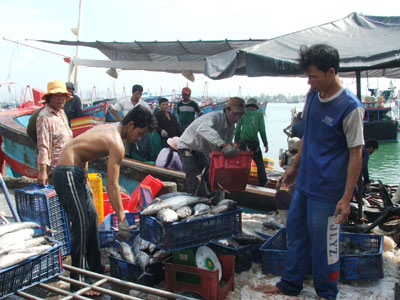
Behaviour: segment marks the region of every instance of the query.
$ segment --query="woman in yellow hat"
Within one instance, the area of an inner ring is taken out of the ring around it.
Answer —
[[[72,138],[72,132],[68,125],[68,119],[63,109],[65,102],[69,100],[71,95],[67,90],[64,82],[59,80],[55,80],[48,83],[47,92],[42,98],[46,103],[44,108],[39,114],[36,122],[37,140],[37,161],[39,172],[37,182],[41,185],[52,184],[51,175],[54,168],[64,147]]]

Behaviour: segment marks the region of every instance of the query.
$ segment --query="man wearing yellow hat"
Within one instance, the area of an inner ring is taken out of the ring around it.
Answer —
[[[238,97],[231,97],[228,101],[227,105],[223,111],[215,111],[204,115],[198,118],[189,125],[180,138],[178,149],[178,153],[183,165],[183,170],[186,175],[186,189],[188,193],[195,193],[201,196],[206,196],[208,193],[208,177],[209,161],[207,155],[214,150],[218,150],[223,152],[226,157],[234,157],[237,153],[237,149],[233,147],[232,143],[235,131],[235,125],[242,116],[245,109],[245,104],[244,100]],[[198,176],[203,173],[204,182],[200,182]]]
[[[39,172],[37,181],[39,185],[52,184],[51,176],[54,168],[57,163],[62,151],[65,146],[72,138],[72,132],[69,127],[67,117],[63,110],[65,102],[70,99],[71,94],[67,91],[65,83],[59,80],[55,80],[48,83],[47,92],[42,98],[46,104],[42,111],[39,114],[36,121],[37,143],[37,161]]]

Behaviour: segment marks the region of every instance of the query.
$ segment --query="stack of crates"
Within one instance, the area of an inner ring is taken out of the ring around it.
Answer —
[[[14,194],[18,213],[22,222],[34,222],[40,225],[44,231],[46,226],[54,232],[51,235],[53,240],[59,242],[61,245],[61,253],[63,256],[69,254],[71,250],[71,246],[69,228],[69,224],[66,213],[60,202],[53,186],[49,185],[43,187],[37,184],[33,184],[21,189],[17,189]]]
[[[98,224],[101,224],[103,221],[105,216],[104,213],[104,203],[103,194],[102,175],[99,173],[90,173],[88,174],[89,184],[93,193],[93,200],[98,216]]]

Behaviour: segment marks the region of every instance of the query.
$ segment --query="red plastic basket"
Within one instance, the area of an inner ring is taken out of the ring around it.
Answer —
[[[107,192],[103,192],[103,197],[104,215],[104,219],[108,214],[113,213],[114,213],[114,209],[113,209],[110,201]],[[128,210],[130,200],[129,196],[123,193],[121,193],[121,198],[124,210]]]
[[[150,175],[147,175],[139,185],[132,193],[130,198],[131,200],[130,205],[129,203],[128,209],[131,213],[137,211],[138,205],[139,202],[139,207],[143,206],[141,197],[140,186],[146,186],[150,187],[152,194],[153,198],[154,198],[164,185],[162,181]]]
[[[251,151],[239,151],[237,155],[234,157],[229,158],[224,156],[223,152],[219,151],[213,151],[211,157],[210,169],[209,174],[209,179],[211,186],[211,190],[219,190],[224,189],[230,191],[244,191],[246,187],[248,178],[250,171],[253,154]]]
[[[171,259],[164,263],[166,291],[167,290],[171,292],[188,291],[194,292],[200,295],[207,300],[214,300],[225,299],[229,291],[234,290],[235,260],[235,256],[229,255],[217,255],[221,264],[222,270],[222,277],[221,281],[225,281],[225,285],[221,286],[218,277],[218,271],[216,270],[212,271],[201,269],[187,265],[173,264]],[[177,278],[177,273],[182,273],[198,275],[201,277],[200,285],[178,281]]]

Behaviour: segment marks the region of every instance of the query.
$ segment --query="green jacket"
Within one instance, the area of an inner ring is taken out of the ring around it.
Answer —
[[[235,142],[252,140],[250,141],[258,141],[258,132],[260,132],[261,138],[263,142],[264,146],[268,146],[268,143],[266,135],[264,118],[264,114],[256,110],[246,109],[245,113],[237,123],[235,133]]]

